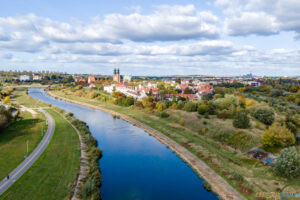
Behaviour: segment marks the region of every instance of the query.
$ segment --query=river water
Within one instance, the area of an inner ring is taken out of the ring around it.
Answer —
[[[93,136],[97,139],[99,147],[103,152],[103,156],[100,162],[100,166],[103,180],[103,184],[101,188],[101,192],[103,200],[201,200],[212,200],[217,199],[217,196],[211,192],[207,192],[202,186],[203,180],[198,177],[196,173],[172,151],[153,137],[148,135],[145,131],[121,119],[115,119],[109,114],[102,111],[56,99],[47,95],[43,89],[34,88],[30,88],[28,92],[30,96],[46,103],[51,104],[74,114],[79,119],[87,123]]]

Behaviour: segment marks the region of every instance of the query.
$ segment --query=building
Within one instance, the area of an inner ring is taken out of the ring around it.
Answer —
[[[132,78],[131,76],[127,75],[125,75],[123,79],[123,82],[126,83],[130,83]]]
[[[90,76],[89,75],[88,80],[89,85],[91,83],[95,83],[96,82],[96,78],[94,76]]]
[[[43,77],[41,75],[37,74],[32,74],[32,80],[38,81],[42,80]]]
[[[76,82],[81,85],[83,86],[86,85],[87,82],[86,79],[82,78],[79,78],[79,80],[78,78]]]
[[[120,83],[121,83],[120,71],[119,68],[115,68],[114,70],[113,77],[113,81]]]
[[[20,81],[30,81],[31,79],[29,75],[21,75],[19,78]]]

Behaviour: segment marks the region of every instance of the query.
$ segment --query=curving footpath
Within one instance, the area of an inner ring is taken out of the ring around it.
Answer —
[[[78,101],[71,99],[65,98],[51,92],[52,91],[46,91],[50,96],[64,100],[73,103],[78,104],[89,107],[93,109],[97,109],[115,115],[120,116],[123,120],[127,121],[132,124],[141,128],[167,146],[186,162],[205,180],[211,185],[213,191],[217,193],[222,199],[229,200],[245,200],[245,198],[228,183],[219,175],[215,171],[210,168],[201,160],[196,156],[174,141],[161,133],[150,127],[124,114],[119,113],[105,108]]]
[[[24,174],[34,163],[44,151],[50,142],[54,133],[55,129],[55,122],[51,115],[45,111],[41,109],[39,109],[46,117],[48,123],[48,127],[46,132],[42,140],[39,144],[30,155],[9,174],[9,179],[5,178],[4,179],[0,181],[0,195],[4,193],[10,186]]]

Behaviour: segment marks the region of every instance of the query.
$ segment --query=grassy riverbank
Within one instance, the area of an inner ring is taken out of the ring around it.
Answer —
[[[49,112],[55,120],[56,128],[53,138],[46,150],[36,162],[11,188],[0,197],[0,199],[28,200],[53,199],[53,200],[60,199],[64,199],[68,193],[68,185],[74,181],[79,168],[79,161],[80,153],[79,140],[76,132],[68,122],[59,114],[50,109],[46,111]]]
[[[159,131],[183,146],[202,160],[229,183],[244,196],[249,199],[255,198],[256,192],[295,192],[300,190],[300,180],[289,180],[276,176],[273,172],[272,168],[265,166],[258,162],[247,157],[241,152],[239,148],[235,149],[223,143],[223,144],[214,139],[213,134],[220,134],[225,130],[231,130],[236,131],[232,126],[231,122],[221,120],[214,117],[207,119],[203,117],[199,119],[197,113],[189,113],[179,110],[169,110],[165,111],[171,116],[167,118],[159,118],[156,113],[148,112],[144,110],[134,109],[119,106],[94,99],[89,98],[84,95],[78,96],[71,92],[67,91],[52,91],[61,96],[70,99],[98,106],[124,114],[133,118]],[[262,132],[259,127],[261,124],[259,124],[247,132],[253,136],[252,142],[249,146],[258,144],[258,140]],[[177,122],[182,121],[182,126]],[[202,132],[204,127],[206,131]]]
[[[18,104],[22,105],[26,107],[33,108],[40,107],[44,107],[48,105],[44,103],[35,99],[34,99],[27,95],[27,88],[16,88],[14,92],[13,93],[13,102],[17,103]]]
[[[39,143],[42,138],[42,132],[47,129],[47,127],[44,115],[42,113],[38,113],[36,116],[32,116],[32,114],[28,112],[23,112],[20,120],[16,121],[7,128],[3,130],[0,134],[0,180],[4,178],[23,161],[25,156],[27,152],[27,140],[28,142],[28,150],[30,154]]]

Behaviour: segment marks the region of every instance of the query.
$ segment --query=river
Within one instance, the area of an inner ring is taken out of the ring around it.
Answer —
[[[100,166],[103,180],[103,184],[101,188],[101,192],[103,200],[201,200],[211,200],[218,199],[214,193],[206,191],[202,186],[203,180],[199,178],[195,172],[173,152],[155,138],[149,135],[143,130],[121,119],[114,119],[109,113],[57,99],[50,96],[42,89],[34,88],[30,88],[28,92],[30,96],[46,103],[51,104],[74,114],[79,119],[87,123],[93,136],[97,139],[99,147],[103,152],[103,156],[100,162]]]

